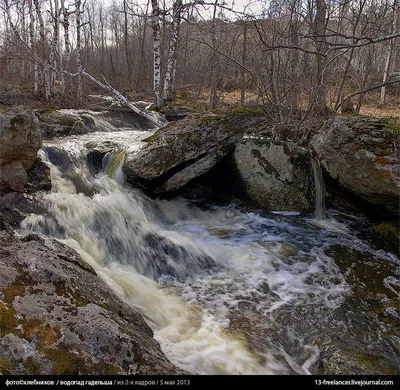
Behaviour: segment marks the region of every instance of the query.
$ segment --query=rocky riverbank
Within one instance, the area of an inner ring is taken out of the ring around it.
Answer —
[[[107,126],[103,115],[57,111],[50,113],[34,112],[22,109],[0,115],[0,267],[3,277],[0,282],[0,371],[5,374],[38,374],[42,373],[65,374],[179,374],[183,373],[167,360],[143,318],[112,292],[96,273],[75,251],[55,240],[36,235],[16,237],[14,231],[29,213],[43,214],[36,199],[51,188],[49,168],[36,157],[42,145],[42,139],[105,130],[100,126]],[[125,157],[123,169],[128,182],[154,196],[179,195],[187,188],[206,183],[211,174],[214,181],[208,186],[229,187],[232,194],[253,207],[264,210],[296,211],[313,215],[315,195],[311,165],[312,155],[320,161],[328,187],[328,207],[349,201],[375,219],[377,225],[369,227],[370,234],[393,243],[399,238],[398,228],[400,169],[398,151],[398,126],[390,122],[368,118],[340,117],[330,119],[311,139],[309,149],[290,143],[253,135],[266,118],[260,110],[236,109],[202,115],[191,114],[156,131],[125,116],[114,123],[114,131],[126,130],[134,123],[151,132],[142,142],[140,149],[130,152],[128,141],[116,139],[111,142],[87,143],[85,151],[90,168],[99,170],[104,156],[111,151],[124,152]],[[53,148],[48,158],[57,166],[65,166],[67,157]]]

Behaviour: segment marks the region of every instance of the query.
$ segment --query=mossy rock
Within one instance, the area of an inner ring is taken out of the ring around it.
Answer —
[[[73,250],[56,241],[33,235],[27,236],[25,240],[21,241],[5,231],[0,231],[0,271],[2,275],[0,282],[0,373],[5,374],[43,374],[62,375],[95,374],[111,375],[118,374],[177,374],[182,373],[165,358],[157,342],[153,339],[151,330],[140,315],[121,301],[97,275],[95,271]]]
[[[383,240],[383,242],[387,244],[388,247],[393,249],[397,248],[397,252],[399,252],[400,236],[400,229],[398,221],[385,221],[374,225],[368,229],[377,237],[374,237],[378,240]]]

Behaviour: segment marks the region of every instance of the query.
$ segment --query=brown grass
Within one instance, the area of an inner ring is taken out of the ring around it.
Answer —
[[[386,105],[380,106],[380,95],[378,91],[374,93],[371,93],[366,96],[360,110],[360,115],[367,116],[371,116],[381,118],[400,118],[400,97],[388,96]],[[209,92],[207,88],[200,91],[195,91],[187,89],[178,92],[176,101],[175,103],[179,105],[197,106],[199,109],[204,108],[204,109],[208,106]],[[240,89],[227,92],[223,92],[220,97],[219,104],[222,105],[238,105],[240,102]],[[246,91],[245,98],[245,104],[262,104],[255,91]],[[304,110],[307,108],[308,96],[302,96],[300,104]]]
[[[388,97],[386,105],[380,106],[379,101],[379,95],[374,95],[369,98],[368,101],[363,104],[360,110],[361,115],[377,117],[382,118],[400,118],[400,97]]]

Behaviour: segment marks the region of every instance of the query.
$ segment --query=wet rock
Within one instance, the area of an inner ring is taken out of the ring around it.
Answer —
[[[317,370],[316,374],[323,375],[398,375],[398,372],[394,368],[390,366],[384,358],[371,354],[363,353],[359,351],[348,349],[341,349],[334,346],[324,346],[321,351],[318,370]]]
[[[308,175],[310,156],[306,150],[293,144],[282,142],[259,139],[246,139],[236,145],[233,159],[237,174],[248,198],[260,207],[266,210],[306,211],[311,207],[308,199],[309,185]]]
[[[4,193],[11,191],[23,191],[27,181],[27,172],[32,166],[36,159],[37,153],[41,146],[41,138],[39,124],[33,113],[27,110],[15,109],[0,115],[0,192]]]
[[[379,206],[387,213],[393,215],[399,215],[400,176],[400,168],[398,150],[398,137],[400,130],[400,126],[393,122],[370,118],[364,118],[348,116],[329,119],[312,139],[311,144],[322,166],[333,179],[352,194],[373,205]]]
[[[38,203],[33,196],[16,192],[12,192],[0,197],[0,230],[7,230],[12,231],[17,228],[18,228],[23,219],[29,214],[42,212],[44,211],[38,205]]]
[[[179,374],[183,373],[167,360],[156,341],[152,337],[152,332],[141,316],[117,297],[102,280],[97,277],[96,273],[76,252],[60,243],[43,237],[21,241],[3,230],[0,234],[0,271],[2,275],[0,282],[0,373],[5,374],[51,374],[55,375],[72,374]]]
[[[43,162],[38,158],[37,158],[35,162],[31,168],[28,172],[28,179],[26,191],[29,193],[33,193],[39,191],[50,191],[52,187],[50,175],[50,168]]]
[[[0,116],[0,165],[13,161],[19,161],[25,170],[28,170],[33,164],[36,158],[37,152],[40,148],[42,143],[40,133],[39,124],[34,114],[27,110],[17,110],[15,111],[10,111]]]
[[[164,106],[161,110],[162,113],[168,121],[176,121],[185,118],[191,114],[195,112],[195,110],[184,106]]]
[[[71,110],[53,110],[51,111],[47,111],[40,113],[38,111],[38,116],[43,137],[44,138],[49,139],[62,136],[84,134],[95,131],[94,119],[88,115],[86,115],[82,118],[78,113]]]
[[[133,155],[128,154],[124,166],[128,177],[144,182],[147,187],[158,192],[176,191],[194,178],[205,173],[233,149],[234,145],[240,140],[245,132],[265,119],[262,113],[256,110],[235,109],[211,114],[207,116],[193,115],[178,122],[170,124],[158,130],[150,137],[144,140],[147,144],[140,152]]]
[[[9,191],[17,191],[21,192],[23,191],[27,181],[27,174],[25,170],[20,161],[12,161],[5,164],[0,165],[0,189],[2,192]]]

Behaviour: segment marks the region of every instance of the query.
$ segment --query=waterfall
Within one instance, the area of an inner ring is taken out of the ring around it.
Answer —
[[[52,192],[40,194],[40,206],[47,211],[43,215],[31,214],[22,222],[19,234],[39,233],[56,239],[76,250],[121,299],[144,317],[166,356],[175,364],[191,373],[204,374],[309,374],[319,355],[319,349],[306,339],[302,329],[308,331],[315,322],[314,310],[297,322],[296,308],[338,308],[349,290],[335,263],[323,250],[339,233],[311,228],[307,224],[293,225],[290,215],[276,219],[253,212],[245,212],[233,205],[200,207],[183,198],[153,200],[124,184],[122,168],[126,154],[140,148],[140,141],[145,135],[137,132],[119,133],[118,139],[124,145],[104,156],[101,172],[96,174],[88,168],[86,144],[106,138],[106,133],[65,138],[47,143],[39,155],[50,167]],[[319,166],[315,161],[313,165],[320,215],[323,217],[323,182]],[[321,332],[330,326],[322,321]],[[296,328],[287,327],[293,320]],[[307,325],[299,326],[308,320]]]
[[[113,151],[108,153],[103,157],[102,164],[102,171],[110,177],[119,183],[124,183],[124,177],[122,168],[125,158],[125,151]]]
[[[326,218],[325,199],[325,185],[323,179],[322,172],[319,160],[315,156],[312,161],[313,176],[314,180],[315,190],[315,218],[318,220],[323,220]]]

